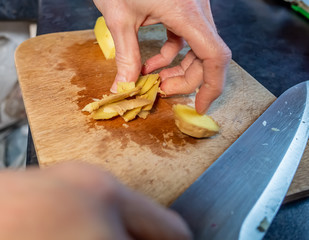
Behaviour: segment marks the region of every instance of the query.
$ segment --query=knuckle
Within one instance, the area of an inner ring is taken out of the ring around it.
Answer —
[[[225,60],[227,62],[229,62],[230,61],[232,57],[232,53],[229,47],[225,44],[224,43],[224,47],[223,45],[221,52],[222,50],[222,54],[221,55],[224,61]]]
[[[117,26],[119,27],[121,23],[120,18],[115,18],[117,19],[111,18],[107,19],[106,20],[106,24],[111,32],[113,33],[115,30],[116,32]]]
[[[215,54],[215,58],[216,58],[225,65],[226,64],[230,61],[232,57],[232,53],[228,46],[224,43],[222,44],[220,44],[218,48],[216,48]]]
[[[224,43],[222,39],[220,39],[213,44],[213,46],[208,49],[207,56],[205,59],[206,59],[218,62],[224,64],[222,65],[226,65],[230,61],[232,57],[232,53],[229,47]]]
[[[135,72],[140,71],[141,67],[141,64],[136,64],[136,62],[134,60],[137,58],[131,57],[133,58],[125,56],[116,53],[116,58],[118,69],[118,71],[133,72],[131,71]]]
[[[219,87],[221,88],[216,88],[213,90],[214,94],[214,95],[216,98],[220,96],[223,92],[223,88]]]
[[[160,57],[160,61],[162,65],[166,66],[172,63],[173,60],[174,59],[166,55],[166,53],[162,51],[162,50],[161,48]]]
[[[184,8],[186,12],[188,9],[191,13],[193,12],[197,12],[198,8],[197,7],[196,1],[192,0],[183,0],[181,1],[180,2],[180,3],[183,8],[183,10]]]
[[[117,59],[117,63],[118,69],[117,74],[124,77],[124,78],[128,80],[125,81],[133,81],[137,80],[138,76],[140,73],[142,68],[141,64],[137,64],[133,61],[124,61],[120,60],[119,62]]]
[[[220,85],[214,84],[216,85],[211,85],[206,83],[205,86],[210,92],[211,90],[212,95],[216,98],[220,96],[222,94],[223,90],[223,86],[219,84]]]
[[[125,29],[127,28],[129,23],[128,20],[129,18],[125,15],[127,14],[123,14],[119,15],[109,16],[110,17],[106,18],[106,23],[111,32],[114,31],[118,31],[119,29],[120,28]]]
[[[228,46],[224,43],[222,44],[218,44],[217,46],[213,47],[209,54],[209,58],[214,59],[216,59],[221,62],[226,63],[230,61],[232,57],[232,53]]]
[[[183,94],[190,94],[197,90],[196,86],[191,83],[189,79],[185,78],[183,84]]]

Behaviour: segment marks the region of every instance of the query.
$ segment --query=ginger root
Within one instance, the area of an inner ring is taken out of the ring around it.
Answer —
[[[103,16],[97,19],[94,29],[94,32],[98,43],[106,59],[114,59],[115,57],[115,47],[113,39],[104,19]]]
[[[178,104],[173,106],[173,108],[175,119],[176,126],[178,127],[180,131],[190,136],[197,138],[201,138],[210,137],[218,133],[220,129],[219,125],[212,119],[212,117],[205,115],[201,115],[197,113],[195,109],[189,106],[180,104]]]

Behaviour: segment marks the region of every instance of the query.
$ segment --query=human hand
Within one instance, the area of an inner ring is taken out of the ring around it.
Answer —
[[[15,172],[9,171],[0,173],[0,239],[21,240],[55,240],[95,240],[99,239],[106,240],[145,239],[163,239],[174,240],[183,239],[190,239],[190,234],[187,227],[181,219],[170,210],[162,208],[145,197],[126,188],[108,174],[93,166],[80,163],[65,163],[45,170],[29,170],[25,172]]]
[[[94,0],[94,2],[103,15],[110,30],[113,37],[116,49],[116,59],[118,70],[115,80],[111,90],[116,92],[116,82],[136,81],[140,73],[147,74],[162,67],[168,66],[183,47],[186,40],[192,50],[187,54],[179,66],[161,71],[160,75],[162,80],[161,89],[168,95],[193,93],[199,86],[199,91],[196,96],[195,106],[197,111],[202,114],[206,112],[211,104],[222,92],[227,68],[231,58],[231,52],[218,34],[212,16],[209,0],[146,0],[115,0],[111,1],[101,0]],[[137,34],[139,27],[159,23],[161,22],[166,27],[168,39],[161,49],[159,54],[147,60],[142,69]]]

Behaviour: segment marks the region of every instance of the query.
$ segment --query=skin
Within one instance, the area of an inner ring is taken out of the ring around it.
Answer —
[[[116,53],[116,60],[118,71],[113,85],[111,91],[115,92],[117,82],[122,81],[136,81],[140,73],[147,74],[153,71],[169,65],[183,47],[186,41],[191,48],[179,66],[162,70],[160,74],[162,81],[161,88],[167,95],[182,94],[188,94],[193,92],[199,87],[199,91],[196,96],[195,106],[197,111],[202,114],[206,112],[211,104],[223,91],[224,84],[227,67],[231,59],[231,51],[219,36],[216,29],[211,12],[209,0],[115,0],[111,1],[107,0],[94,0],[94,2],[103,15],[110,30],[115,43]],[[151,25],[157,23],[162,23],[166,28],[167,40],[161,49],[160,53],[149,59],[142,66],[137,35],[138,29],[142,26]]]
[[[110,175],[94,166],[76,162],[71,162],[57,165],[46,170],[28,170],[24,172],[15,172],[5,171],[0,173],[0,209],[1,213],[0,224],[0,239],[21,240],[55,240],[130,240],[134,239],[161,240],[174,240],[191,239],[190,233],[184,222],[173,212],[160,206],[143,196],[126,188]]]

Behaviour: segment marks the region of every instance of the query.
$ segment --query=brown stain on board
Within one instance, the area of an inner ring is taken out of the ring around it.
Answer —
[[[120,117],[102,121],[98,121],[90,119],[87,124],[89,128],[95,128],[98,126],[102,126],[112,134],[108,137],[105,136],[102,142],[102,148],[104,148],[104,143],[112,139],[120,139],[123,149],[127,147],[129,141],[133,141],[141,146],[148,146],[154,154],[165,157],[172,157],[165,150],[171,149],[174,150],[185,150],[186,144],[195,144],[198,140],[182,134],[175,125],[172,109],[172,100],[170,104],[166,99],[158,98],[151,113],[146,120],[138,118],[127,123]],[[109,90],[116,75],[117,69],[115,60],[106,60],[100,49],[98,44],[95,44],[95,39],[69,46],[62,56],[62,62],[58,64],[57,69],[60,71],[64,69],[71,69],[75,73],[71,80],[72,84],[77,86],[82,89],[77,93],[78,97],[76,102],[80,110],[94,99],[101,99],[103,94],[110,94]],[[129,127],[123,127],[125,122]]]

